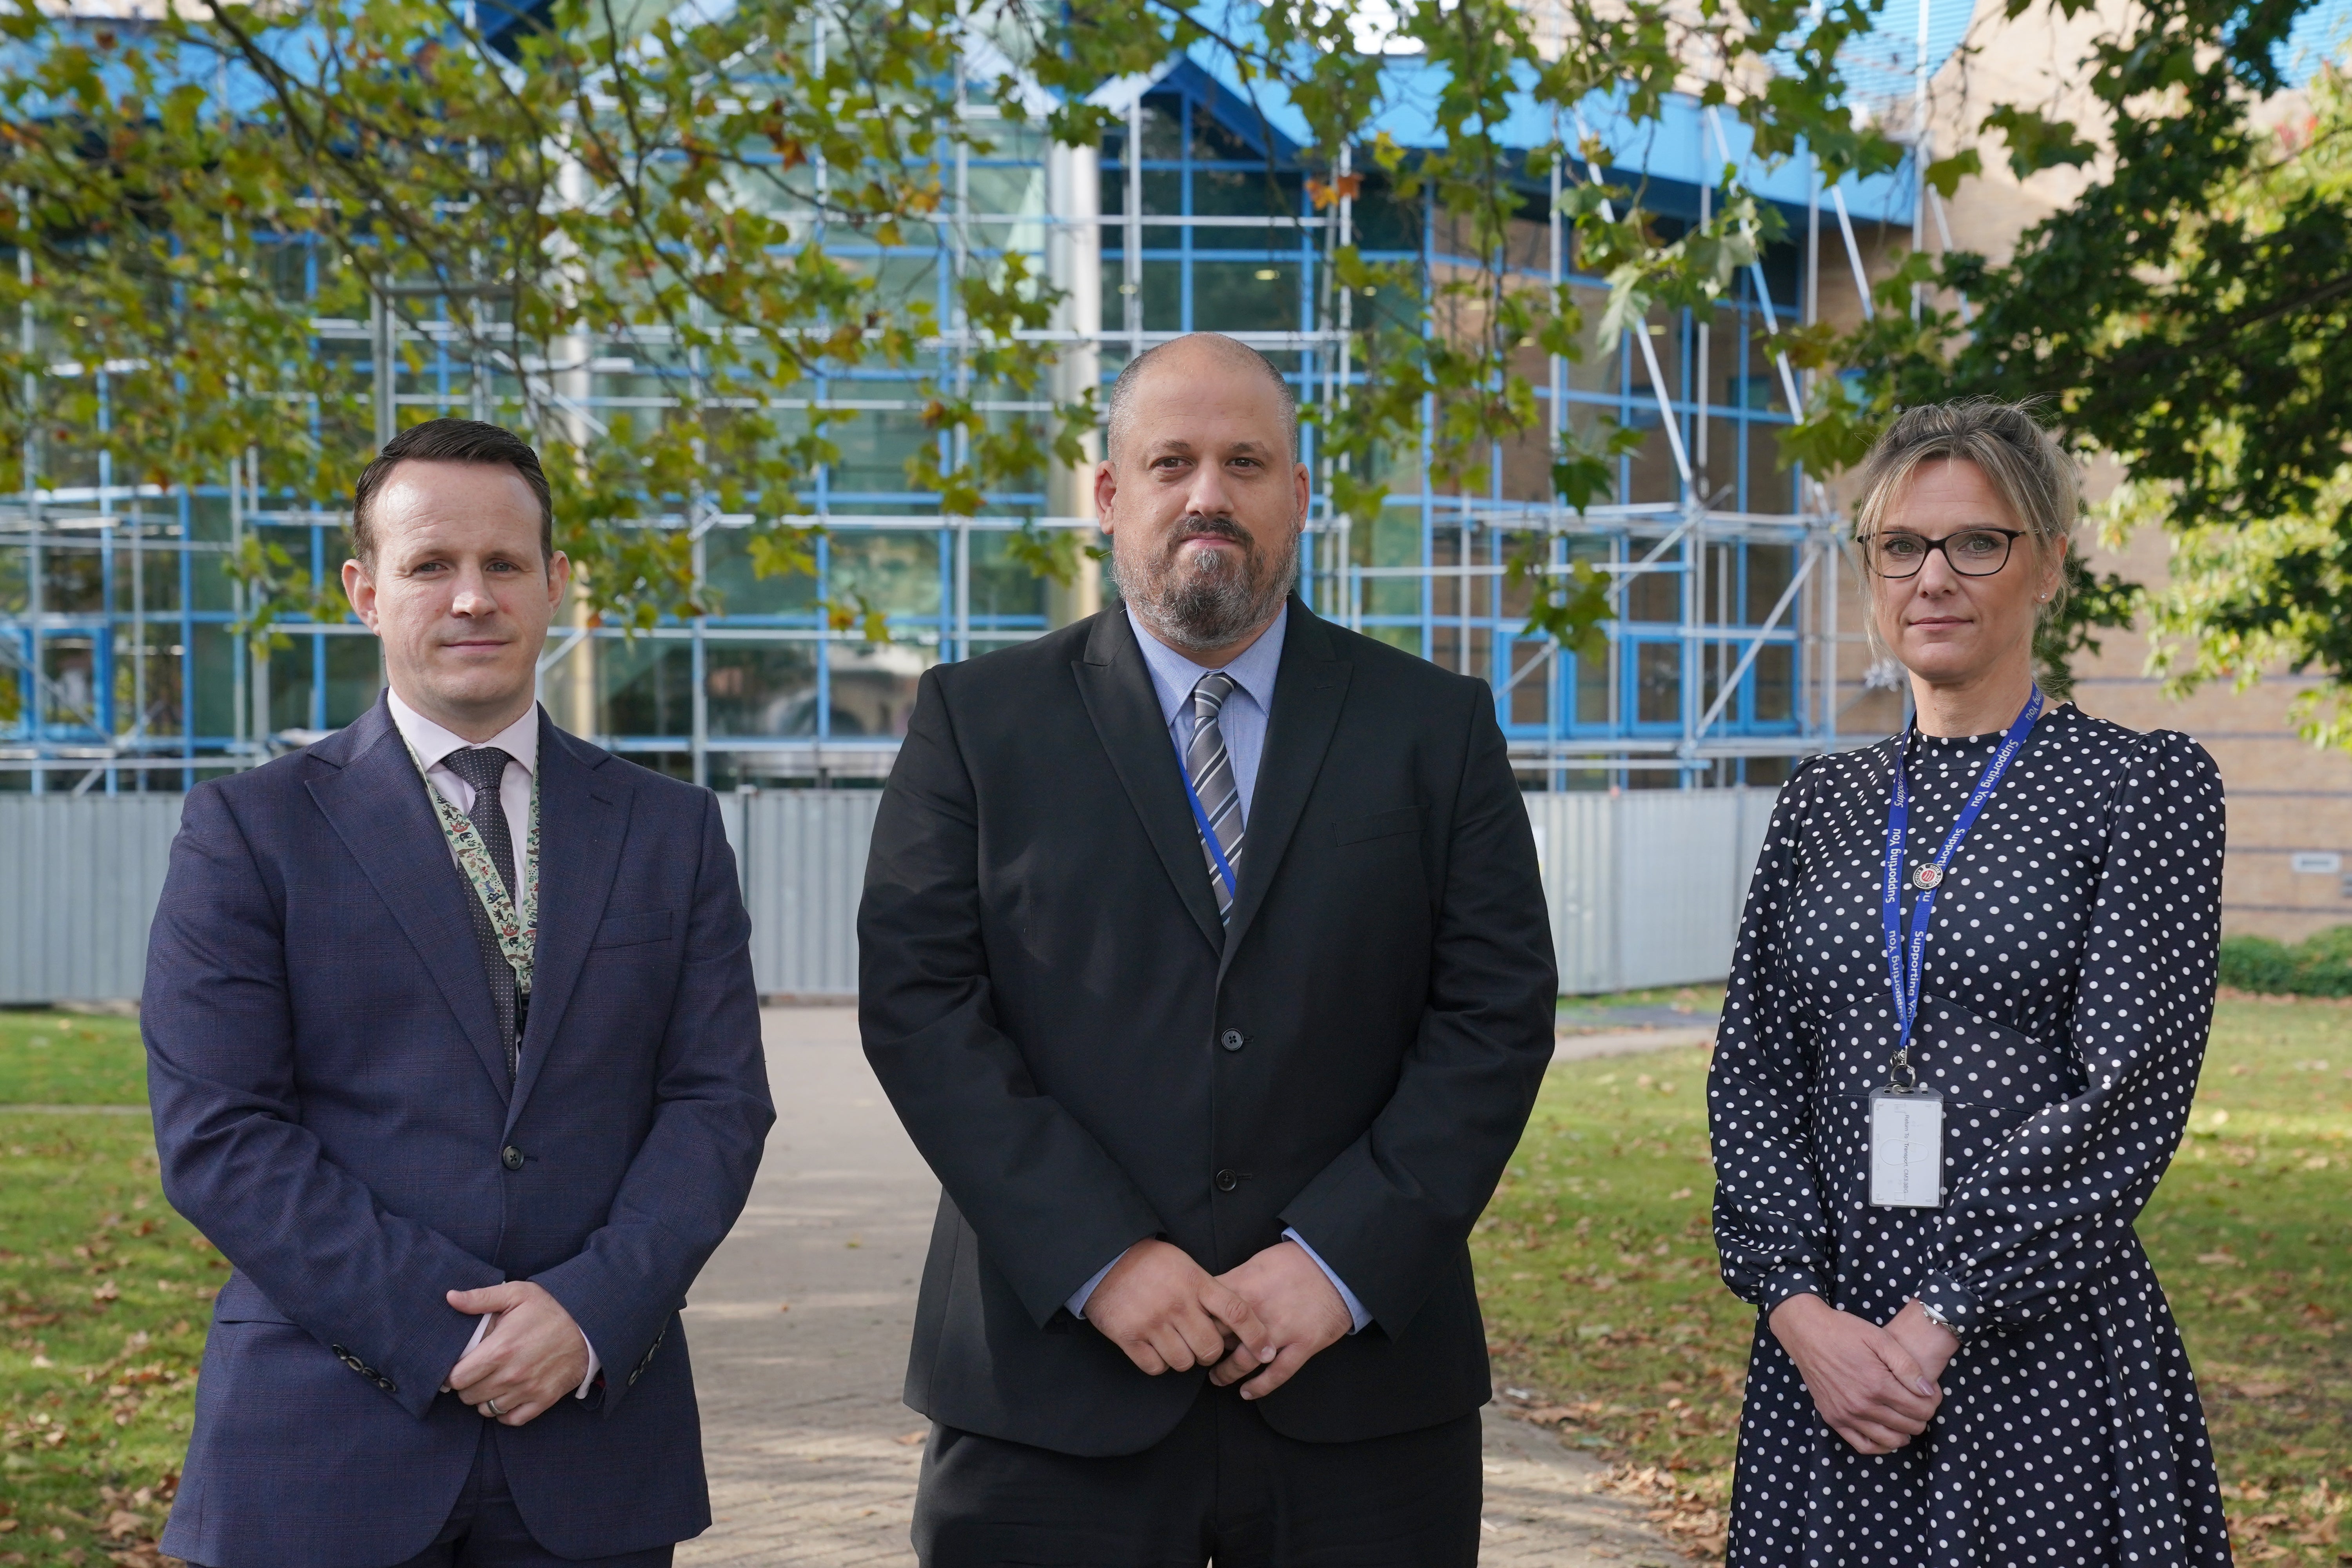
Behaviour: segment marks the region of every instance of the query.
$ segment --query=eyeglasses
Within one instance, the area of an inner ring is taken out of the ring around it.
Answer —
[[[1940,551],[1954,572],[1976,578],[1996,574],[2005,566],[2014,541],[2024,535],[2024,531],[1986,527],[1961,531],[1940,539],[1930,539],[1912,533],[1899,531],[1878,534],[1867,542],[1867,552],[1874,572],[1886,579],[1900,580],[1916,576],[1931,552]]]

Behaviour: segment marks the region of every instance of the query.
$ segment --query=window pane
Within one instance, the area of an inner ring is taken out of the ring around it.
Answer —
[[[857,595],[872,606],[896,616],[936,616],[941,607],[938,538],[932,531],[842,530],[833,534],[830,551],[830,595],[845,605]]]
[[[600,731],[605,734],[644,736],[684,736],[691,733],[691,653],[684,641],[640,637],[634,638],[599,638],[593,649],[601,697]]]
[[[814,644],[749,645],[712,642],[706,649],[709,733],[719,736],[795,736],[814,734],[816,728],[815,649]]]
[[[1646,432],[1642,444],[1630,459],[1631,477],[1626,500],[1635,502],[1675,501],[1681,499],[1680,475],[1667,434],[1661,423],[1659,413],[1653,403],[1637,402],[1633,405],[1628,424]]]
[[[1193,329],[1203,331],[1283,331],[1298,330],[1300,311],[1298,266],[1291,262],[1203,262],[1193,265]]]
[[[1747,548],[1747,590],[1745,595],[1745,623],[1751,625],[1760,625],[1787,587],[1794,569],[1795,552],[1794,546],[1751,544]],[[1783,616],[1783,625],[1793,625],[1793,604],[1790,614]]]
[[[1192,195],[1194,214],[1205,216],[1290,216],[1300,212],[1299,176],[1293,174],[1270,175],[1262,168],[1254,171],[1206,170],[1194,172]],[[1281,244],[1286,237],[1284,230],[1196,229],[1195,247],[1208,248]]]
[[[1627,618],[1638,622],[1679,624],[1682,619],[1682,574],[1671,553],[1641,571],[1629,574],[1630,579],[1624,596]],[[1646,549],[1638,543],[1633,557],[1637,561]]]
[[[1794,472],[1778,468],[1780,426],[1753,422],[1748,426],[1747,492],[1743,509],[1752,512],[1788,514],[1794,511]]]
[[[1681,720],[1681,646],[1672,642],[1644,642],[1637,645],[1637,721],[1646,723],[1675,723]]]
[[[1753,670],[1752,719],[1760,723],[1784,723],[1794,718],[1794,688],[1795,649],[1788,645],[1770,645],[1760,650]]]
[[[355,721],[374,704],[381,683],[380,645],[374,637],[336,636],[326,638],[328,676],[326,721],[330,728],[340,728]]]
[[[936,651],[909,644],[867,645],[836,643],[831,652],[831,735],[837,737],[904,737],[921,673],[938,659]]]
[[[1509,694],[1509,721],[1512,724],[1538,727],[1546,725],[1553,658],[1545,657],[1546,642],[1521,641],[1513,643],[1510,673],[1520,677]]]
[[[1584,726],[1606,726],[1612,720],[1612,653],[1594,657],[1577,656],[1574,660],[1576,687],[1574,722]]]

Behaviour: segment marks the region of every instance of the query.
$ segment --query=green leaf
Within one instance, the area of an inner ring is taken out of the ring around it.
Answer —
[[[1953,197],[1962,179],[1980,174],[1982,169],[1981,159],[1977,149],[1969,148],[1928,163],[1923,174],[1925,184],[1948,200]]]
[[[1979,129],[2000,132],[2008,143],[2010,165],[2021,180],[2046,167],[2084,165],[2096,156],[2097,147],[2079,137],[2072,121],[2048,120],[2036,110],[2012,104],[2000,106],[1983,118]]]

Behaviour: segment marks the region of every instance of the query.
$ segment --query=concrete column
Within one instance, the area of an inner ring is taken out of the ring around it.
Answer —
[[[1067,147],[1055,143],[1047,153],[1047,267],[1049,280],[1062,294],[1054,322],[1055,330],[1077,336],[1060,344],[1052,385],[1056,401],[1074,401],[1099,384],[1098,340],[1101,330],[1101,254],[1099,226],[1099,157],[1095,146]],[[1085,460],[1076,466],[1054,460],[1048,473],[1047,496],[1053,516],[1094,518],[1094,468],[1102,453],[1099,430],[1087,437]],[[1103,605],[1099,563],[1082,556],[1076,579],[1069,585],[1047,582],[1046,612],[1049,626],[1061,626],[1097,613]],[[1083,544],[1098,543],[1099,535],[1090,530],[1080,534]]]

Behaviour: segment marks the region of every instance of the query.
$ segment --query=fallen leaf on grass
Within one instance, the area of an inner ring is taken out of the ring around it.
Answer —
[[[2226,1250],[2218,1250],[2197,1255],[2196,1261],[2204,1266],[2234,1268],[2242,1267],[2242,1261],[2234,1255]]]
[[[1537,1405],[1512,1411],[1519,1419],[1539,1426],[1550,1426],[1563,1424],[1580,1424],[1582,1418],[1577,1407],[1559,1405]]]

